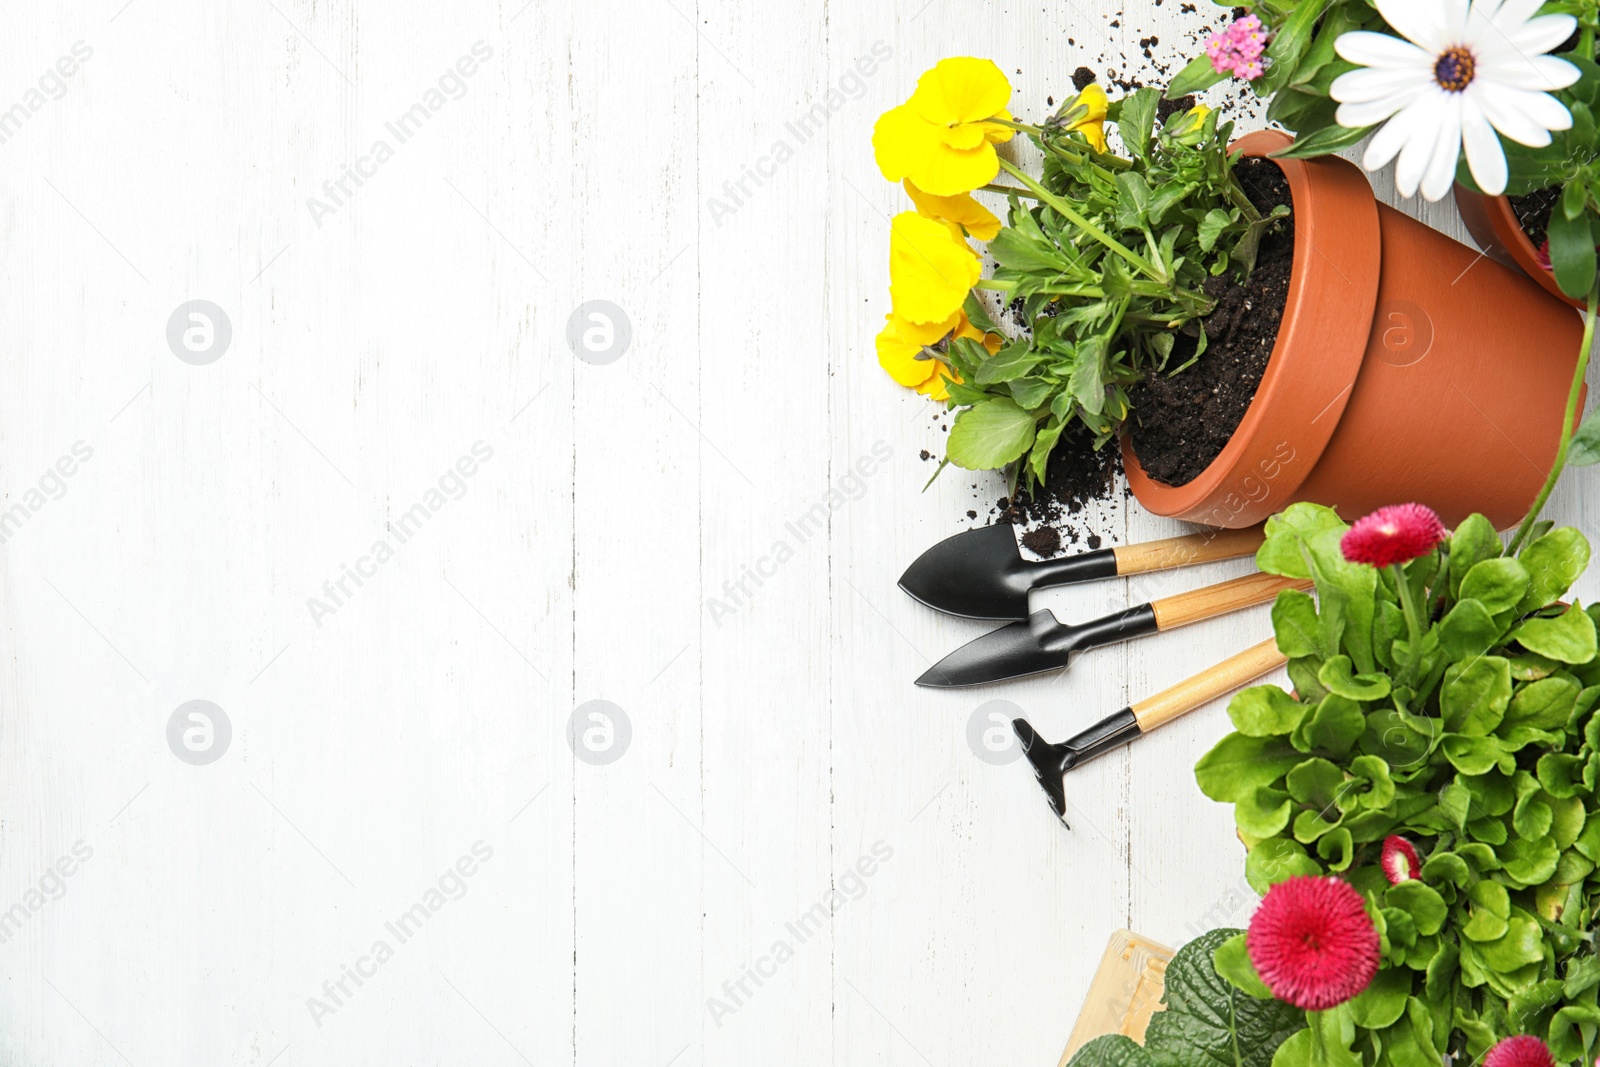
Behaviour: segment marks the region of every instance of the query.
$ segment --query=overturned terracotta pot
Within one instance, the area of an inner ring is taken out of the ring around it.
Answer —
[[[1507,196],[1490,197],[1457,184],[1454,189],[1454,197],[1459,215],[1474,239],[1488,256],[1525,274],[1554,296],[1573,307],[1583,309],[1586,301],[1566,296],[1560,289],[1552,273],[1540,263],[1535,246],[1523,230]]]
[[[1503,529],[1522,518],[1552,466],[1581,336],[1580,320],[1533,281],[1375,200],[1365,175],[1345,159],[1326,157],[1313,160],[1276,160],[1290,184],[1296,228],[1293,268],[1279,335],[1256,395],[1229,444],[1197,478],[1178,488],[1153,481],[1142,468],[1125,431],[1121,447],[1134,496],[1154,514],[1222,527],[1250,526],[1295,501],[1311,501],[1335,507],[1349,520],[1387,504],[1414,501],[1429,505],[1450,525],[1479,510]],[[1267,156],[1292,140],[1276,130],[1244,136],[1236,145],[1248,156]]]

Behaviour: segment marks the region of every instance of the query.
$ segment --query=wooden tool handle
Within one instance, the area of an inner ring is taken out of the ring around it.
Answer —
[[[1283,665],[1287,659],[1277,648],[1275,639],[1268,639],[1230,658],[1198,675],[1194,676],[1132,706],[1132,710],[1142,732],[1147,732],[1191,711],[1246,684]]]
[[[1263,526],[1235,530],[1214,530],[1144,543],[1116,547],[1114,551],[1118,575],[1125,576],[1247,556],[1256,552],[1264,540]]]
[[[1289,579],[1263,573],[1255,573],[1192,591],[1152,601],[1151,607],[1155,615],[1158,630],[1165,631],[1273,600],[1282,591],[1288,589],[1309,590],[1314,584],[1309,580]]]

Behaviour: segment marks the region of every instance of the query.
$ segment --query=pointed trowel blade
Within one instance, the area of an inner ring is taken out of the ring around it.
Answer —
[[[899,580],[900,587],[919,602],[940,611],[964,617],[994,619],[1026,619],[1029,585],[1012,525],[997,524],[956,534],[927,549],[910,565]]]
[[[1072,651],[1071,628],[1060,623],[1051,611],[1035,612],[1027,621],[1011,623],[974,640],[951,653],[926,671],[915,683],[920,686],[939,688],[964,687],[1047,672],[1065,667]]]

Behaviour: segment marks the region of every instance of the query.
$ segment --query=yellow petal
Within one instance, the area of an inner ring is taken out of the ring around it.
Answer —
[[[927,324],[945,321],[959,310],[967,294],[981,276],[981,263],[977,255],[943,223],[922,217],[913,212],[902,212],[893,219],[890,246],[890,291],[895,314],[909,322]]]
[[[930,325],[912,324],[892,314],[885,317],[888,322],[875,341],[880,365],[901,385],[915,387],[922,385],[932,377],[939,365],[937,360],[918,358],[926,347],[944,339],[957,324],[956,316],[942,323]]]
[[[922,170],[930,153],[938,147],[942,128],[930,125],[919,117],[909,107],[902,105],[884,113],[875,124],[872,141],[876,160],[886,180],[898,181],[908,175]]]
[[[1016,131],[1006,127],[987,122],[982,124],[986,139],[992,143],[1002,143],[1010,140]],[[1007,110],[1002,110],[993,117],[1013,121],[1012,115]]]
[[[967,338],[980,341],[992,356],[1003,346],[1004,338],[998,333],[984,333],[971,323],[963,310],[954,331],[954,336],[958,338]]]
[[[1001,70],[991,60],[968,57],[954,57],[942,60],[922,75],[908,105],[929,122],[940,125],[953,125],[984,120],[995,116],[1005,108],[1012,89]]]
[[[950,148],[963,151],[969,151],[978,147],[986,142],[985,126],[974,123],[940,129],[939,134],[940,141]]]
[[[1212,109],[1208,105],[1198,104],[1188,112],[1189,120],[1182,129],[1182,133],[1191,133],[1199,131],[1203,126]]]
[[[958,150],[942,143],[937,144],[916,170],[908,172],[905,176],[913,179],[920,188],[935,195],[948,196],[966,193],[992,181],[999,172],[999,158],[992,144],[981,139],[977,147],[969,151]]]
[[[991,240],[998,234],[1001,224],[999,218],[968,194],[963,193],[953,196],[938,196],[921,191],[909,177],[903,184],[919,213],[925,217],[940,219],[958,224],[971,236],[980,240]]]
[[[948,385],[950,380],[961,382],[959,374],[951,368],[936,361],[931,361],[935,369],[935,373],[926,381],[916,387],[917,392],[925,394],[935,401],[944,401],[949,399]]]
[[[1108,145],[1104,130],[1104,122],[1096,121],[1092,122],[1086,122],[1076,127],[1077,131],[1082,133],[1088,142],[1097,152],[1104,153],[1108,151]]]
[[[1101,122],[1107,117],[1109,101],[1107,95],[1102,87],[1095,83],[1089,83],[1079,94],[1073,104],[1074,107],[1081,105],[1087,108],[1087,114],[1083,119],[1087,122]]]

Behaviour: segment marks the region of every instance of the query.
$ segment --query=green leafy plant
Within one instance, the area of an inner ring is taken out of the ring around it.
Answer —
[[[1271,37],[1264,56],[1264,74],[1249,83],[1258,97],[1270,98],[1266,117],[1299,134],[1294,144],[1277,155],[1293,158],[1307,158],[1334,152],[1361,141],[1372,129],[1339,127],[1334,117],[1338,104],[1328,95],[1333,80],[1356,67],[1335,54],[1335,43],[1340,35],[1357,30],[1388,32],[1388,24],[1368,0],[1212,0],[1219,7],[1259,17]],[[1228,78],[1229,74],[1216,69],[1209,55],[1202,54],[1190,62],[1173,81],[1166,94],[1173,99],[1205,89]]]
[[[1205,351],[1205,319],[1217,306],[1204,284],[1225,274],[1242,281],[1253,268],[1262,237],[1289,211],[1285,206],[1264,215],[1251,203],[1234,174],[1236,160],[1227,150],[1233,126],[1203,108],[1156,121],[1160,93],[1146,88],[1110,105],[1106,118],[1116,124],[1129,158],[1094,150],[1082,131],[1086,104],[1071,102],[1042,127],[1015,123],[1045,155],[1040,178],[1003,159],[1000,166],[1019,183],[987,186],[1010,196],[1009,222],[988,245],[999,267],[977,287],[1000,292],[1020,303],[1029,330],[992,354],[977,340],[957,337],[939,354],[961,378],[949,386],[951,406],[961,408],[950,430],[948,453],[952,462],[969,469],[997,469],[1018,462],[1028,481],[1042,480],[1051,450],[1074,419],[1088,427],[1102,444],[1115,434],[1130,411],[1128,387],[1150,373],[1178,373]],[[974,295],[964,306],[969,319],[984,332],[1000,332]]]
[[[1472,515],[1437,547],[1409,563],[1381,569],[1346,560],[1340,544],[1349,529],[1331,509],[1300,503],[1270,521],[1257,563],[1267,572],[1315,580],[1316,596],[1286,591],[1273,606],[1273,624],[1295,691],[1261,685],[1238,694],[1228,706],[1234,729],[1196,764],[1196,778],[1208,797],[1233,804],[1239,832],[1249,848],[1245,873],[1258,892],[1292,875],[1338,873],[1363,893],[1381,934],[1382,968],[1367,991],[1319,1023],[1330,1062],[1436,1067],[1445,1053],[1477,1058],[1503,1034],[1532,1033],[1546,1040],[1558,1061],[1594,1058],[1600,1033],[1600,964],[1590,931],[1600,908],[1600,675],[1595,623],[1600,608],[1560,602],[1590,560],[1590,546],[1580,531],[1532,521],[1505,547],[1487,519]],[[1390,834],[1408,839],[1421,859],[1419,875],[1390,882],[1377,861]]]
[[[1303,1012],[1260,995],[1265,988],[1247,994],[1235,983],[1248,983],[1249,960],[1243,957],[1241,931],[1220,928],[1200,935],[1177,952],[1165,971],[1165,1007],[1151,1018],[1142,1047],[1123,1035],[1104,1035],[1085,1044],[1074,1056],[1068,1067],[1270,1067],[1279,1048],[1306,1025]],[[1226,971],[1237,977],[1231,980],[1218,971]]]

